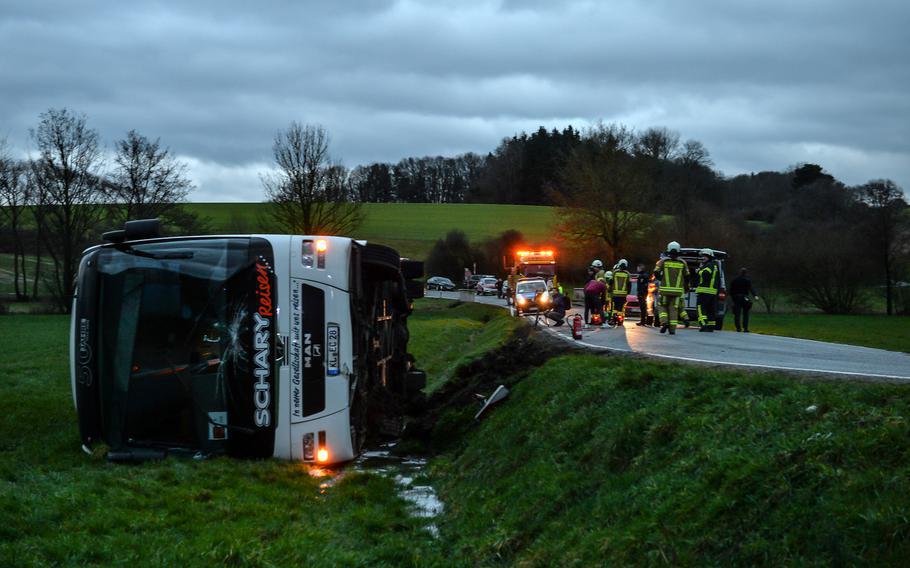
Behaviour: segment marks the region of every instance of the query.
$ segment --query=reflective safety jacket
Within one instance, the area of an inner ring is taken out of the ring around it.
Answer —
[[[630,274],[624,270],[616,270],[613,274],[612,296],[626,296],[629,294]]]
[[[705,294],[712,294],[716,295],[718,292],[718,267],[717,262],[712,260],[697,269],[698,284],[694,292]]]
[[[666,296],[679,296],[685,293],[688,289],[688,265],[683,259],[664,258],[659,260],[654,270],[655,274],[660,281],[659,294]]]

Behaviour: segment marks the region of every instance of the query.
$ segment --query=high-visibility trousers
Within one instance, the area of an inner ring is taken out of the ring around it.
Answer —
[[[678,322],[681,302],[681,297],[677,295],[673,295],[659,294],[659,316],[661,325],[677,326]]]
[[[716,317],[716,305],[717,295],[708,293],[697,293],[697,309],[699,325],[703,328],[714,329]]]
[[[627,298],[626,294],[622,296],[614,296],[613,299],[612,312],[610,313],[614,316],[624,313],[624,309],[626,302]]]

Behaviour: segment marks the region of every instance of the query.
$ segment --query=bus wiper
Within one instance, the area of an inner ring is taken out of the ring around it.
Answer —
[[[162,260],[191,259],[194,257],[194,253],[189,251],[162,253],[154,253],[136,249],[129,245],[124,244],[120,244],[114,247],[121,252],[141,257]]]

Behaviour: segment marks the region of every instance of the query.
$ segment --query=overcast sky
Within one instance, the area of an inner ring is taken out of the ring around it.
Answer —
[[[84,115],[109,148],[131,128],[162,143],[190,165],[194,201],[259,201],[264,198],[258,174],[270,167],[272,139],[292,121],[324,125],[332,139],[332,153],[348,166],[418,156],[492,151],[502,138],[539,127],[585,127],[601,120],[640,129],[662,125],[706,144],[717,169],[727,176],[765,170],[782,170],[801,162],[817,163],[848,185],[888,177],[910,191],[910,1],[766,0],[501,1],[231,2],[222,1],[96,2],[3,0],[0,4],[0,136],[23,156],[32,150],[28,133],[45,109],[66,107]]]

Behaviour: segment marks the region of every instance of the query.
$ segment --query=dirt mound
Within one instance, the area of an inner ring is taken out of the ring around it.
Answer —
[[[478,395],[489,396],[500,383],[510,389],[527,376],[530,371],[553,357],[577,351],[575,347],[539,332],[528,326],[522,326],[515,331],[508,341],[498,348],[473,361],[458,368],[453,378],[429,397],[422,412],[410,420],[403,435],[403,441],[408,445],[422,445],[426,450],[437,451],[448,445],[449,441],[456,440],[462,432],[473,424],[472,416],[480,407]],[[445,417],[457,417],[457,424],[448,424]]]

